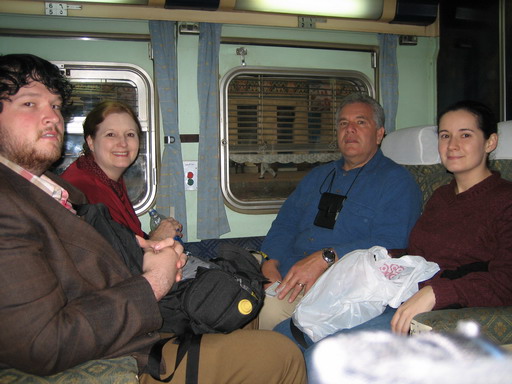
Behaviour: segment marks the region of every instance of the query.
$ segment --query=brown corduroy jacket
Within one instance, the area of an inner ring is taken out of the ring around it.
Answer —
[[[127,355],[134,355],[139,361],[139,365],[143,365],[148,349],[160,336],[154,331],[160,327],[162,321],[156,300],[147,280],[140,276],[132,277],[120,258],[106,240],[88,224],[59,204],[43,191],[0,163],[0,367],[12,367],[27,372],[39,375],[53,374],[89,360]],[[46,174],[70,192],[70,202],[79,204],[86,203],[84,195],[78,190],[55,175]]]

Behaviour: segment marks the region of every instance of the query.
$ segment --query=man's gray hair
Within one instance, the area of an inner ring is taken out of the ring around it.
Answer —
[[[336,124],[337,128],[339,125],[341,110],[346,106],[355,103],[363,103],[368,105],[372,108],[373,114],[373,119],[376,124],[377,128],[384,127],[385,121],[385,115],[384,111],[382,107],[375,99],[368,95],[360,93],[354,93],[349,95],[342,99],[341,103],[338,107],[336,114]]]

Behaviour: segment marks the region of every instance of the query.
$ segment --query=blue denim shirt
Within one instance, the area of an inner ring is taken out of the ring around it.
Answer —
[[[314,252],[326,247],[334,247],[339,257],[356,249],[366,249],[376,245],[388,248],[406,248],[410,231],[421,213],[422,201],[421,191],[411,175],[407,170],[386,157],[379,149],[372,159],[363,167],[347,171],[343,170],[344,159],[317,167],[307,174],[295,190],[284,203],[262,245],[262,249],[270,258],[279,260],[279,271],[283,277],[296,262]],[[323,191],[347,196],[333,229],[318,227],[313,224],[318,211],[318,205]],[[332,187],[328,190],[333,176]]]

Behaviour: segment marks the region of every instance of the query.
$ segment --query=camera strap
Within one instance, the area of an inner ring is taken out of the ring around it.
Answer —
[[[325,192],[327,192],[331,193],[332,188],[336,175],[336,165],[327,175],[324,180],[320,186],[319,190],[320,194],[323,194],[322,189],[326,182],[329,177],[330,175],[331,177],[328,188]],[[359,168],[357,173],[355,177],[346,192],[343,196],[348,197],[349,192],[355,183],[358,177],[366,165],[366,164]]]

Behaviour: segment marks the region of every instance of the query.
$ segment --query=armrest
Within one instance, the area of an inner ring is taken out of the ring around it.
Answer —
[[[443,332],[456,330],[458,320],[472,320],[480,324],[481,330],[481,334],[485,336],[491,341],[500,345],[512,343],[512,306],[504,307],[481,307],[454,309],[438,310],[420,314],[414,317],[411,329],[411,333],[420,333],[426,330],[430,327],[433,331],[441,331]]]

